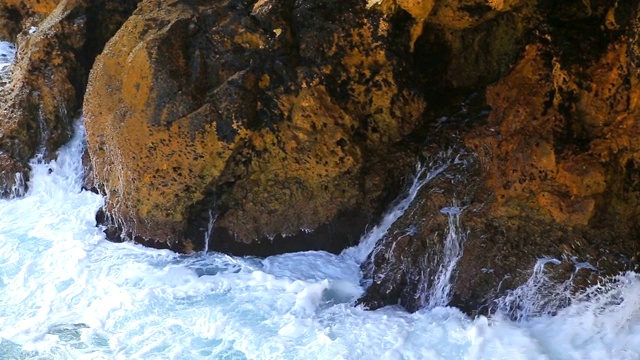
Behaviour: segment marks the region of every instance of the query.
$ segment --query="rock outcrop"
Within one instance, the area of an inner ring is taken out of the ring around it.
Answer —
[[[609,275],[637,269],[640,241],[640,1],[600,0],[228,0],[214,1],[172,0],[44,0],[24,1],[0,0],[0,38],[17,43],[18,55],[9,80],[0,90],[0,197],[22,194],[31,158],[38,154],[48,160],[69,137],[72,122],[83,106],[89,150],[82,161],[93,170],[85,180],[106,196],[106,206],[97,216],[111,240],[128,240],[187,253],[207,249],[234,254],[263,256],[290,251],[320,249],[337,252],[355,243],[368,224],[373,224],[403,186],[417,160],[447,166],[420,191],[415,201],[380,242],[362,268],[373,282],[359,302],[372,309],[398,303],[412,311],[427,306],[454,304],[469,313],[490,312],[500,308],[515,317],[525,315],[515,290],[529,281],[533,267],[548,280],[545,291],[577,291]],[[539,304],[541,313],[566,303],[552,299]]]
[[[78,116],[89,72],[95,57],[101,50],[103,45],[135,7],[135,2],[120,1],[94,1],[89,3],[79,0],[65,0],[61,1],[8,1],[1,4],[2,12],[12,15],[2,21],[13,21],[14,26],[6,29],[18,29],[19,34],[11,33],[2,36],[16,37],[18,50],[15,63],[12,67],[10,82],[0,90],[0,96],[3,100],[0,106],[0,158],[3,165],[0,177],[0,196],[4,197],[16,195],[15,190],[21,186],[15,183],[17,179],[27,180],[29,159],[40,153],[45,159],[52,157],[57,149],[68,140],[71,134],[73,119]]]
[[[31,26],[35,26],[39,23],[51,13],[53,12],[60,0],[28,0],[24,1],[18,0],[4,0],[0,2],[0,38],[6,41],[15,42],[19,33],[24,29],[28,29]]]
[[[434,293],[435,275],[444,258],[444,237],[450,227],[446,215],[439,211],[457,201],[462,208],[460,232],[464,238],[464,251],[451,280],[450,303],[471,312],[489,312],[500,306],[513,316],[522,316],[517,297],[506,303],[495,301],[527,281],[537,261],[546,257],[556,259],[545,266],[545,273],[550,279],[547,291],[561,285],[567,290],[577,291],[608,276],[637,268],[640,251],[640,218],[638,156],[640,130],[638,41],[640,21],[637,2],[632,9],[621,10],[617,4],[609,7],[597,3],[582,12],[562,11],[562,4],[540,9],[544,21],[533,32],[535,36],[509,74],[487,89],[486,102],[492,108],[486,119],[469,124],[458,146],[476,155],[461,169],[452,168],[424,190],[416,202],[382,242],[365,267],[374,281],[361,302],[372,308],[399,302],[411,311],[429,304],[429,296]]]
[[[363,1],[221,1],[202,6],[186,1],[165,2],[146,0],[101,53],[92,72],[84,109],[90,150],[98,183],[104,188],[108,201],[105,218],[114,234],[187,252],[204,248],[209,222],[215,220],[210,248],[238,254],[262,254],[317,248],[336,251],[357,240],[363,228],[393,195],[393,185],[412,161],[411,157],[392,149],[419,124],[425,104],[420,91],[407,85],[412,75],[408,45],[392,40],[403,33],[389,19],[367,12]]]

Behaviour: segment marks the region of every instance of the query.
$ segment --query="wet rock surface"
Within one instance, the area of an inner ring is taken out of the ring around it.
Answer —
[[[451,285],[450,303],[470,313],[485,313],[500,310],[519,317],[522,305],[515,300],[507,305],[500,299],[528,281],[538,260],[542,258],[556,259],[543,266],[551,288],[562,285],[569,291],[579,291],[609,275],[637,269],[637,257],[640,252],[638,225],[637,168],[637,142],[627,137],[638,137],[638,75],[637,62],[638,12],[636,3],[633,17],[616,18],[618,8],[596,3],[582,14],[567,10],[564,14],[556,5],[546,8],[541,3],[540,12],[551,11],[555,15],[533,32],[539,37],[526,46],[510,73],[488,88],[485,100],[492,110],[485,119],[467,125],[461,143],[475,155],[476,171],[452,169],[422,191],[418,199],[384,239],[364,267],[374,282],[360,302],[371,308],[398,303],[412,311],[429,304],[429,297],[433,292],[434,274],[441,265],[447,220],[438,210],[454,199],[462,204],[461,224],[465,233],[464,253],[457,264]],[[579,32],[582,40],[571,45]],[[613,18],[626,26],[610,24]]]

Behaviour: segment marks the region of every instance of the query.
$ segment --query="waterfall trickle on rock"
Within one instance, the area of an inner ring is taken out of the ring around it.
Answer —
[[[442,153],[428,164],[420,164],[416,165],[416,170],[411,185],[405,194],[400,198],[396,202],[385,215],[381,222],[363,235],[358,245],[354,247],[344,250],[342,254],[350,257],[359,263],[363,263],[371,253],[375,250],[378,243],[386,234],[390,228],[405,212],[416,197],[420,189],[449,167],[453,163],[459,161],[450,151]]]
[[[449,305],[451,288],[451,279],[458,260],[462,257],[463,246],[466,236],[461,226],[460,219],[460,215],[463,209],[455,205],[439,210],[442,213],[448,216],[448,225],[446,235],[444,240],[443,257],[439,268],[436,274],[434,283],[430,290],[428,297],[428,307],[433,308],[437,306],[444,306]]]
[[[501,298],[497,300],[496,311],[499,315],[504,315],[517,320],[526,320],[534,317],[552,314],[563,308],[567,307],[571,302],[582,295],[572,293],[573,277],[559,283],[549,278],[546,272],[547,266],[558,266],[563,262],[554,258],[541,258],[536,262],[529,278],[525,283],[513,290],[509,291]]]
[[[207,230],[205,231],[204,242],[204,248],[203,250],[206,254],[209,250],[210,243],[214,225],[217,218],[216,214],[215,217],[210,209],[208,213],[209,219],[209,221],[207,226]]]

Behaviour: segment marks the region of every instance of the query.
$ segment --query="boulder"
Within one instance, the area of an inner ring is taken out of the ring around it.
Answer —
[[[461,152],[474,154],[462,165],[452,166],[424,188],[412,205],[381,241],[363,268],[373,281],[360,302],[370,308],[399,303],[412,312],[424,306],[455,305],[472,314],[501,310],[514,317],[547,313],[567,304],[568,296],[621,271],[637,271],[640,248],[640,198],[637,139],[640,133],[638,38],[639,8],[632,9],[633,16],[619,16],[616,8],[594,7],[587,16],[566,14],[540,27],[548,32],[533,39],[509,74],[487,89],[486,102],[491,108],[489,115],[465,124],[462,139],[456,143]],[[444,294],[438,284],[439,269],[446,263],[445,240],[452,230],[461,238],[463,251],[455,266],[444,302],[434,303],[433,298]],[[547,301],[537,302],[537,308],[528,308],[516,289],[521,286],[530,286],[535,268],[535,276],[545,276],[544,287],[537,290]],[[459,205],[461,212],[454,227],[444,208]],[[460,125],[450,124],[445,132],[460,131]],[[554,16],[561,16],[559,10],[552,6]],[[441,152],[441,146],[427,153]]]
[[[60,0],[26,0],[22,1],[16,0],[2,0],[0,3],[0,40],[15,42],[18,34],[24,29],[29,29],[30,26],[35,26],[51,13],[53,12]]]
[[[323,249],[336,252],[357,240],[364,227],[382,211],[384,203],[395,196],[394,185],[413,161],[411,153],[398,146],[419,124],[425,105],[420,89],[410,86],[409,45],[392,39],[406,35],[406,20],[395,20],[367,10],[363,1],[257,1],[228,0],[205,4],[190,2],[145,0],[110,41],[92,69],[84,107],[88,141],[97,183],[108,197],[103,219],[112,238],[132,239],[150,245],[189,252],[206,248],[237,254],[266,255],[294,250]]]

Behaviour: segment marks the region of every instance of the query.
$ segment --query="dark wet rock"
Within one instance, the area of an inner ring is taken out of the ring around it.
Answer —
[[[449,228],[449,220],[456,216],[456,212],[461,212],[463,221],[467,213],[478,211],[477,206],[482,200],[477,199],[478,182],[474,180],[480,173],[479,165],[472,155],[458,148],[444,151],[434,158],[425,160],[430,171],[442,169],[432,180],[423,186],[415,200],[403,215],[393,225],[363,265],[364,274],[372,279],[372,284],[359,302],[371,309],[398,303],[410,311],[415,311],[427,305],[431,301],[430,297],[435,291],[437,277],[440,268],[446,265],[444,260],[444,244],[447,236],[466,237],[466,228]]]

